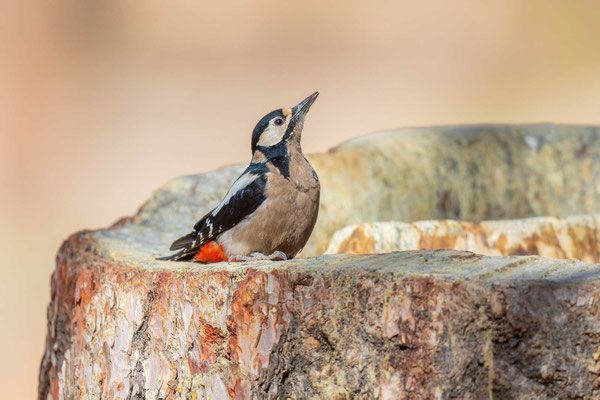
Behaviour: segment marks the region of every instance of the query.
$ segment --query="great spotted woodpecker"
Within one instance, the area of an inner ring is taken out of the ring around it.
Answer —
[[[316,173],[303,155],[300,142],[305,117],[319,93],[315,92],[291,109],[278,109],[264,116],[253,130],[251,143],[252,155],[251,163],[241,176],[235,181],[222,201],[194,225],[192,232],[178,239],[171,245],[170,250],[181,250],[163,259],[174,260],[191,260],[206,263],[224,261],[244,261],[260,259],[291,259],[305,246],[317,220],[320,192],[320,185]]]

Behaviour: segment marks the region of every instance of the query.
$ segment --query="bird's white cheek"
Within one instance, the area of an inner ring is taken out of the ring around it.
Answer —
[[[260,137],[258,144],[260,146],[269,147],[274,145],[280,142],[283,138],[285,130],[276,128],[271,126],[265,130]]]

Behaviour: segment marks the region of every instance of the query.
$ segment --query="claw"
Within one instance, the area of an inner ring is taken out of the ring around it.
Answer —
[[[270,255],[269,258],[272,260],[279,258],[281,260],[286,260],[288,259],[286,254],[281,251],[276,251]]]

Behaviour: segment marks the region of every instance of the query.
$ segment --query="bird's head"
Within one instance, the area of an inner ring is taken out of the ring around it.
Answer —
[[[257,124],[253,131],[252,138],[252,154],[254,155],[257,149],[265,153],[265,150],[292,141],[299,144],[305,117],[311,106],[317,97],[319,93],[315,92],[292,108],[286,108],[275,110],[264,116]]]

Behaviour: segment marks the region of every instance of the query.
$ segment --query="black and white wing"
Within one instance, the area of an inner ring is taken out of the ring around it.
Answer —
[[[217,238],[222,233],[234,227],[257,209],[265,201],[265,190],[269,171],[264,164],[251,164],[246,170],[233,184],[225,197],[217,207],[203,217],[195,224],[192,232],[174,241],[170,248],[171,251],[184,249],[178,253],[162,259],[177,260],[185,260],[193,258],[202,245]]]

